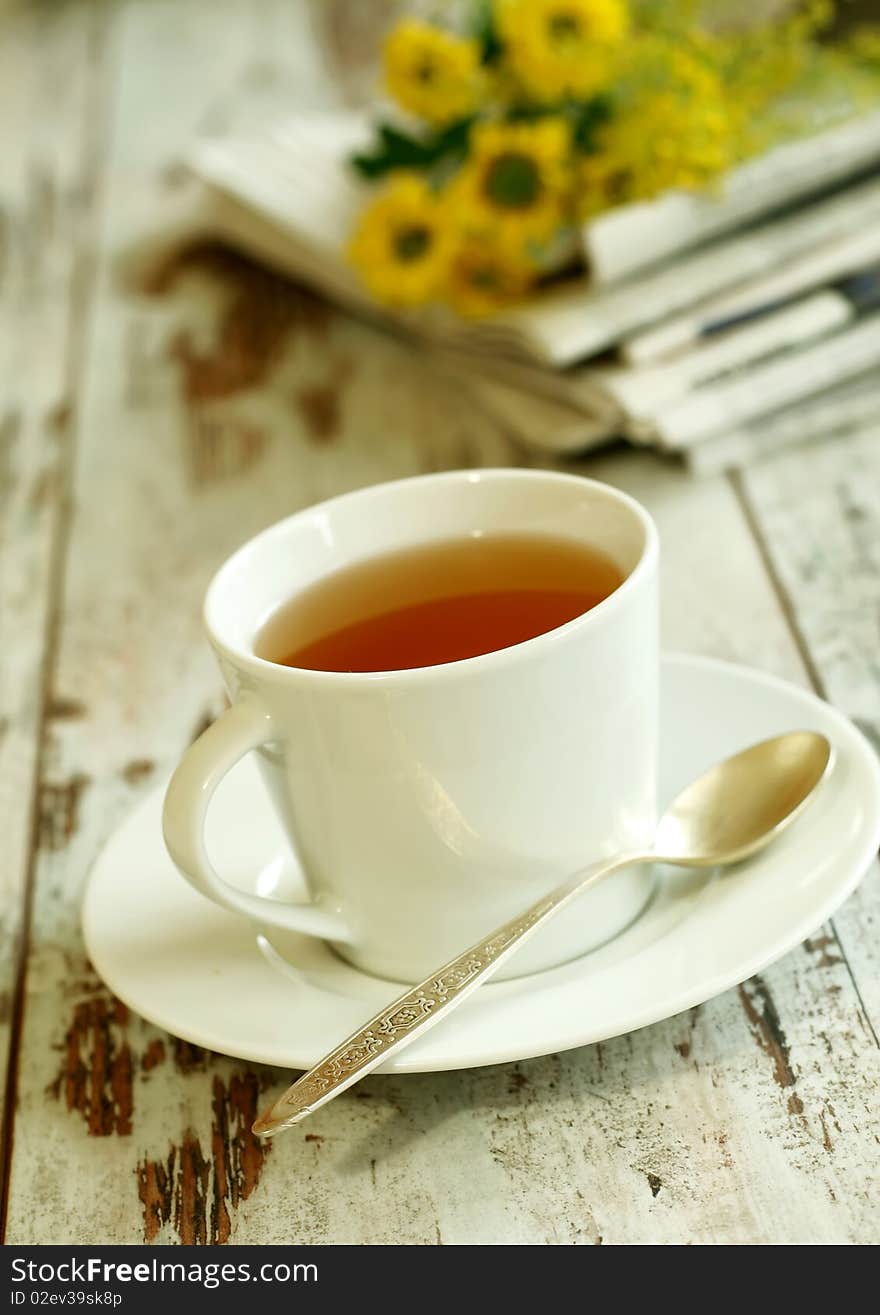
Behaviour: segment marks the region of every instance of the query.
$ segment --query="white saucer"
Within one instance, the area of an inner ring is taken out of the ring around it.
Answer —
[[[880,833],[880,766],[868,742],[840,713],[806,692],[760,673],[707,659],[673,655],[662,660],[661,803],[715,761],[757,740],[798,727],[823,731],[838,753],[834,771],[803,818],[764,855],[724,877],[665,872],[649,909],[615,941],[574,963],[528,978],[487,985],[457,1011],[386,1065],[386,1071],[415,1072],[476,1066],[528,1058],[609,1038],[674,1015],[748,978],[813,933],[854,889],[877,850]],[[160,821],[163,787],[152,792],[112,836],[90,875],[83,914],[86,943],[94,965],[118,997],[146,1018],[190,1042],[243,1059],[299,1069],[309,1067],[402,988],[351,969],[325,945],[291,933],[271,933],[271,944],[251,926],[200,897],[180,878],[164,849]],[[224,877],[271,888],[282,838],[252,761],[245,760],[225,779],[210,814],[208,844]]]

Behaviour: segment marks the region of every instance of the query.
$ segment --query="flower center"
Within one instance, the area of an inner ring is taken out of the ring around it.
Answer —
[[[394,254],[404,263],[416,261],[424,255],[430,243],[431,237],[430,230],[425,226],[414,225],[410,227],[398,229],[394,237]]]
[[[632,181],[632,171],[624,166],[613,171],[608,175],[605,185],[606,194],[613,204],[621,204],[628,199],[629,191]]]
[[[492,292],[500,290],[501,280],[497,269],[488,265],[480,265],[472,268],[469,273],[470,282],[473,287],[482,291]]]
[[[548,27],[550,36],[554,41],[563,42],[574,40],[582,36],[580,21],[576,15],[562,11],[552,15],[549,20]]]
[[[540,176],[534,161],[530,156],[516,152],[507,152],[498,155],[491,161],[485,174],[484,189],[490,200],[506,208],[515,209],[527,209],[536,201],[542,189]]]
[[[414,70],[414,75],[417,81],[423,84],[429,84],[434,80],[436,72],[435,66],[429,58],[424,57]]]

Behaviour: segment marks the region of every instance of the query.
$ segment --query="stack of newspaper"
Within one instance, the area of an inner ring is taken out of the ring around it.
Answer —
[[[730,173],[716,195],[672,194],[605,213],[583,231],[586,274],[560,281],[528,302],[484,320],[464,321],[443,310],[396,313],[369,300],[344,258],[347,238],[366,193],[346,162],[368,135],[368,122],[358,113],[300,117],[199,146],[189,160],[204,189],[202,228],[240,245],[341,303],[417,338],[441,370],[463,382],[475,400],[527,443],[546,451],[574,453],[617,436],[682,454],[698,472],[738,467],[787,445],[834,433],[880,425],[880,110],[784,145]]]

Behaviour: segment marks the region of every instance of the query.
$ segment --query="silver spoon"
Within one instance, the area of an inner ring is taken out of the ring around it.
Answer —
[[[576,873],[520,915],[513,918],[389,1004],[293,1084],[253,1125],[253,1132],[266,1138],[289,1128],[344,1091],[451,1012],[541,926],[584,891],[615,872],[634,864],[655,863],[707,869],[737,863],[764,848],[799,814],[830,767],[834,756],[829,741],[821,734],[801,730],[768,739],[715,765],[680,793],[659,822],[652,850],[619,855]]]

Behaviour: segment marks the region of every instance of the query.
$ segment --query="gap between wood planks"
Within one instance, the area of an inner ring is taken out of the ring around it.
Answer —
[[[18,1087],[18,1070],[25,1001],[36,870],[40,831],[40,790],[46,758],[48,713],[56,663],[73,507],[71,494],[75,463],[77,399],[88,334],[88,311],[94,296],[97,268],[98,243],[85,238],[97,236],[100,170],[106,155],[112,116],[108,112],[116,71],[104,57],[110,29],[105,14],[96,11],[88,35],[88,63],[93,72],[84,114],[82,159],[83,205],[75,245],[68,301],[65,383],[62,396],[70,418],[62,452],[48,575],[48,594],[41,674],[39,684],[38,742],[31,790],[29,840],[15,953],[4,1105],[0,1137],[0,1245],[5,1241],[8,1211]]]
[[[823,679],[813,659],[790,598],[786,591],[759,519],[749,498],[741,472],[733,471],[727,475],[746,524],[755,542],[760,558],[813,690],[823,700],[830,702]],[[828,921],[837,947],[850,979],[861,1011],[875,1044],[880,1048],[880,1040],[864,1001],[857,981],[833,920]]]

